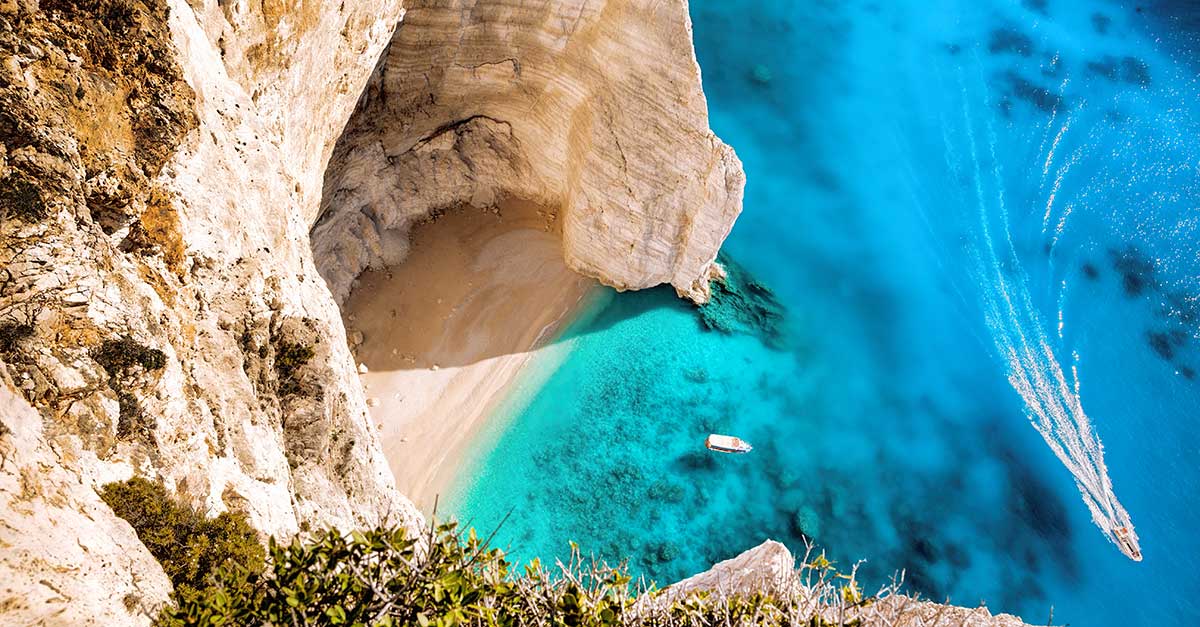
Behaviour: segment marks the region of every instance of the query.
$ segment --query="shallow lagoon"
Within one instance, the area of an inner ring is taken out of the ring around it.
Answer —
[[[903,568],[910,587],[930,597],[1020,614],[1029,621],[1078,625],[1194,625],[1200,617],[1200,527],[1197,410],[1200,405],[1200,336],[1199,111],[1187,8],[1177,4],[1045,2],[693,2],[696,41],[714,128],[742,157],[749,175],[745,208],[725,251],[775,292],[785,311],[781,339],[748,328],[732,335],[711,331],[669,290],[613,295],[575,324],[562,340],[570,355],[537,389],[517,397],[481,444],[472,471],[443,509],[486,529],[513,511],[497,538],[520,558],[564,556],[568,539],[612,562],[629,555],[631,571],[667,583],[772,537],[801,552],[807,536],[844,566],[865,558],[863,573],[877,583]],[[1014,330],[1045,335],[1105,447],[1109,476],[1141,535],[1145,563],[1129,562],[1092,523],[1070,474],[1030,424],[1025,401],[1008,382],[1016,367],[998,355],[998,340]],[[750,456],[711,455],[702,449],[703,436],[712,431],[738,434],[757,445]],[[1031,309],[1017,321],[987,315],[998,294],[1019,294]]]

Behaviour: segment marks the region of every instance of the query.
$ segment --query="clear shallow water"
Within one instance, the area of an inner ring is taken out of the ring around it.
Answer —
[[[1200,108],[1195,9],[1180,3],[1127,4],[1049,0],[1042,2],[694,2],[691,13],[714,128],[743,158],[748,176],[745,210],[725,250],[776,293],[787,311],[785,339],[772,348],[754,334],[725,335],[704,330],[693,310],[664,290],[615,296],[566,334],[571,353],[533,398],[515,406],[500,431],[482,442],[476,466],[447,508],[478,527],[489,528],[514,509],[498,537],[521,557],[566,555],[568,538],[609,561],[631,556],[631,570],[666,583],[772,537],[802,551],[802,537],[812,537],[843,565],[866,558],[865,573],[879,581],[903,567],[909,585],[925,595],[1020,614],[1029,621],[1079,625],[1194,625],[1200,621],[1200,479],[1197,410],[1200,406]],[[1093,522],[1071,474],[1030,423],[1031,409],[1045,402],[1010,385],[1058,366],[1066,383],[1055,399],[1077,398],[1103,448],[1112,488],[1137,526],[1146,560],[1139,565],[1123,557]],[[703,436],[712,431],[739,434],[757,445],[751,456],[720,456],[702,451]],[[1009,359],[1013,337],[1049,347],[1032,359]]]

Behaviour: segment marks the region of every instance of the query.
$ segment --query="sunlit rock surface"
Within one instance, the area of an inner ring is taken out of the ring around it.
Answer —
[[[568,3],[423,1],[407,4],[407,14],[336,150],[327,176],[321,218],[312,235],[317,263],[337,299],[344,300],[362,269],[397,264],[407,252],[407,234],[413,222],[460,205],[490,207],[511,196],[558,210],[567,265],[619,289],[638,289],[670,282],[683,297],[706,301],[716,253],[741,209],[744,176],[735,153],[711,132],[685,2],[575,0]]]
[[[38,429],[7,414],[0,416],[0,446],[23,450],[0,466],[0,482],[17,487],[4,521],[21,542],[6,539],[4,584],[48,580],[51,590],[0,591],[6,623],[148,622],[144,609],[165,600],[165,578],[131,534],[94,495],[98,485],[136,474],[158,479],[181,498],[211,514],[239,510],[263,533],[287,536],[305,527],[354,527],[390,521],[417,525],[420,517],[395,487],[366,408],[337,307],[312,262],[307,230],[317,211],[325,161],[402,12],[398,2],[267,3],[203,2],[152,0],[82,3],[43,0],[0,4],[0,337],[0,353],[21,396],[41,415]],[[311,348],[311,358],[290,364],[281,359],[292,345]],[[46,597],[67,598],[77,621]],[[26,486],[39,494],[33,501],[21,498]],[[64,588],[60,578],[84,578]],[[143,601],[125,595],[140,587]]]

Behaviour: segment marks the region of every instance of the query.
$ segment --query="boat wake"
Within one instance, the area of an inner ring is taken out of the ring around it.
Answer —
[[[962,100],[969,162],[948,164],[974,184],[968,194],[976,209],[979,228],[968,239],[975,265],[973,278],[982,293],[982,307],[994,346],[1006,365],[1010,384],[1023,400],[1029,419],[1056,456],[1071,473],[1095,524],[1130,558],[1140,562],[1141,552],[1131,519],[1115,495],[1104,461],[1103,446],[1082,406],[1075,363],[1067,375],[1049,339],[1047,328],[1032,301],[1029,278],[1021,263],[1012,240],[1001,166],[996,156],[996,132],[989,122],[986,130],[986,154],[981,155],[974,128],[968,98]],[[1069,120],[1055,132],[1042,174],[1047,174],[1059,141],[1069,128]],[[1062,178],[1062,170],[1056,175],[1046,203],[1043,224],[1049,224],[1054,198]],[[1062,338],[1062,302],[1059,298],[1058,337]],[[1070,209],[1066,209],[1057,229],[1060,233]],[[954,159],[955,153],[947,150],[948,159]],[[961,172],[961,166],[969,167],[971,171]]]

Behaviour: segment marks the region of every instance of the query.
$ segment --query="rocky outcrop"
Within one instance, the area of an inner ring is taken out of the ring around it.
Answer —
[[[723,592],[730,593],[752,590],[779,590],[790,583],[795,570],[795,559],[784,544],[772,540],[767,541],[732,558],[718,563],[708,570],[677,582],[667,587],[662,594],[662,600],[672,601],[697,591]]]
[[[884,590],[877,599],[869,603],[849,603],[843,587],[847,580],[829,573],[824,576],[812,567],[804,565],[797,571],[795,558],[783,544],[770,540],[716,565],[709,570],[671,585],[658,595],[638,601],[667,606],[692,594],[703,593],[724,597],[765,593],[776,599],[792,613],[783,624],[812,624],[905,627],[1028,627],[1020,618],[1006,614],[992,615],[986,607],[967,608],[924,601],[898,593],[893,589]]]
[[[101,501],[91,485],[105,477],[81,474],[77,467],[63,458],[73,453],[52,447],[44,432],[42,417],[17,393],[4,365],[0,362],[0,613],[5,624],[31,624],[40,619],[45,624],[80,625],[116,625],[147,621],[166,600],[172,587],[160,565],[141,543],[130,526]]]
[[[386,520],[416,524],[420,516],[396,490],[366,408],[336,305],[314,267],[308,242],[309,219],[317,213],[324,163],[402,12],[398,2],[266,3],[166,0],[0,1],[0,352],[22,397],[41,417],[0,429],[0,445],[28,452],[0,466],[0,484],[13,507],[5,512],[6,529],[21,537],[4,537],[5,582],[16,582],[0,601],[7,621],[120,624],[166,598],[161,571],[94,495],[95,486],[135,474],[159,479],[185,500],[209,513],[240,509],[261,532],[286,536],[307,527],[375,525]],[[54,603],[40,601],[55,593],[80,608],[78,622]],[[42,499],[25,506],[21,490],[46,488]]]
[[[570,267],[619,289],[638,289],[670,282],[680,294],[699,302],[706,301],[716,253],[741,209],[744,176],[734,152],[709,131],[706,105],[691,41],[691,27],[686,2],[576,0],[556,3],[482,0],[420,0],[408,4],[405,18],[338,145],[327,174],[320,219],[311,237],[318,266],[339,301],[348,295],[353,280],[364,268],[397,264],[407,252],[407,232],[416,221],[462,205],[493,208],[505,197],[516,197],[558,211],[564,257]]]

